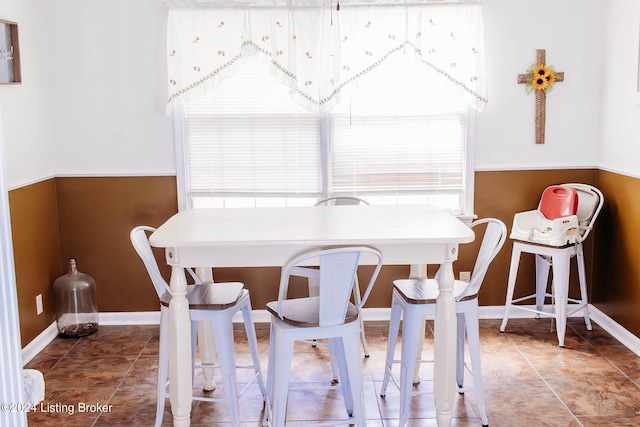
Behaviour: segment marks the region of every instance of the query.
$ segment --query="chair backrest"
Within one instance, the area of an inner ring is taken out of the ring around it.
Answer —
[[[315,206],[343,205],[358,205],[361,204],[366,205],[370,204],[365,200],[354,196],[336,196],[333,197],[322,199],[316,202]]]
[[[144,226],[137,226],[130,233],[130,239],[137,253],[142,260],[151,279],[159,298],[161,298],[164,293],[169,291],[169,286],[164,279],[161,274],[149,243],[147,232],[151,233],[156,230],[152,227]]]
[[[154,232],[155,228],[147,226],[137,226],[130,233],[130,239],[135,250],[142,260],[151,279],[159,299],[161,299],[163,294],[170,291],[170,287],[161,274],[148,239],[148,233]],[[201,283],[199,279],[192,270],[188,269],[187,270],[194,279],[195,283]]]
[[[578,206],[576,216],[577,214],[581,238],[580,236],[579,242],[584,241],[590,233],[601,210],[604,202],[604,197],[601,191],[595,187],[587,184],[577,183],[568,183],[563,185],[574,188],[578,195]]]
[[[576,215],[579,200],[577,192],[573,187],[562,185],[553,185],[546,188],[543,192],[539,205],[539,209],[546,219],[553,220],[559,218]]]
[[[456,298],[459,300],[463,299],[465,296],[477,294],[481,286],[489,266],[502,247],[506,239],[507,231],[505,224],[500,220],[492,218],[485,218],[473,222],[470,227],[474,228],[482,224],[486,224],[484,235],[476,260],[468,287]]]
[[[290,276],[303,276],[319,285],[319,326],[325,326],[338,325],[344,323],[347,310],[354,284],[354,279],[361,256],[374,256],[376,265],[374,272],[357,308],[361,309],[368,298],[382,265],[382,254],[376,249],[365,246],[344,246],[321,249],[315,249],[296,256],[285,265],[282,270],[277,308],[278,314],[282,313],[282,304],[287,298],[288,289]],[[309,265],[319,266],[319,268],[305,267]]]

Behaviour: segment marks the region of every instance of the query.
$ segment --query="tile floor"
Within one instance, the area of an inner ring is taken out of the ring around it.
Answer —
[[[591,332],[586,331],[580,319],[570,319],[565,348],[557,348],[555,334],[550,332],[550,320],[510,319],[506,333],[499,333],[499,320],[481,320],[482,361],[486,404],[491,427],[539,426],[640,426],[640,358],[623,346],[596,324]],[[158,326],[101,326],[96,334],[78,339],[57,338],[26,366],[44,372],[47,396],[37,410],[28,414],[29,426],[152,426],[155,414]],[[363,359],[367,425],[374,427],[398,426],[398,390],[391,384],[384,399],[378,396],[383,374],[387,330],[385,322],[366,325],[371,356]],[[291,391],[288,415],[290,421],[326,420],[337,425],[345,416],[339,390]],[[293,369],[295,382],[328,384],[331,377],[326,349],[302,343],[297,347]],[[228,426],[226,409],[219,404],[195,402],[192,411],[192,426]],[[456,397],[453,426],[480,426],[473,389]],[[243,426],[260,426],[262,415],[262,401],[256,386],[251,386],[240,401]],[[409,425],[436,427],[435,412],[432,394],[413,398]],[[264,371],[267,367],[268,328],[265,323],[256,326]],[[419,388],[428,391],[433,383],[429,366],[423,366]],[[237,329],[237,351],[239,359],[248,357],[242,331]],[[80,404],[106,405],[106,412],[97,412]],[[163,425],[172,425],[170,411],[166,408]],[[429,330],[424,353],[429,352],[431,335]],[[199,389],[197,376],[193,389]],[[222,393],[220,386],[213,394]]]

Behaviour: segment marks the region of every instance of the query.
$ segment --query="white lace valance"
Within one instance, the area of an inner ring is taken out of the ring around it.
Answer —
[[[482,17],[479,4],[442,4],[424,3],[412,5],[359,5],[346,3],[337,10],[334,3],[332,7],[283,8],[279,7],[245,8],[170,9],[168,19],[168,112],[190,100],[210,90],[241,67],[246,56],[259,53],[269,56],[274,75],[291,89],[292,96],[307,110],[320,113],[329,110],[360,80],[375,72],[378,66],[401,53],[411,54],[428,69],[436,72],[445,84],[455,85],[466,101],[481,111],[487,102],[483,61]]]

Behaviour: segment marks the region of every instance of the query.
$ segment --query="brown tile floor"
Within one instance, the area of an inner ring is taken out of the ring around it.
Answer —
[[[486,405],[491,426],[617,426],[640,426],[640,358],[623,346],[596,324],[591,332],[586,331],[582,321],[570,318],[565,348],[558,348],[548,320],[511,319],[504,334],[498,332],[499,320],[481,320],[481,346]],[[78,339],[57,338],[26,366],[44,372],[47,396],[36,412],[28,413],[29,426],[152,426],[155,414],[158,326],[101,326],[96,334]],[[385,399],[379,397],[386,346],[386,323],[366,324],[371,357],[363,360],[367,426],[378,427],[398,426],[398,391],[390,384]],[[291,391],[288,420],[339,420],[345,418],[339,390]],[[296,348],[292,380],[301,383],[325,383],[331,378],[326,349],[302,343]],[[228,426],[226,409],[220,404],[198,402],[193,405],[192,426]],[[456,395],[453,426],[480,426],[474,394],[472,390],[464,395]],[[436,426],[433,395],[413,397],[409,426]],[[262,402],[257,386],[251,386],[241,400],[242,426],[259,426],[262,415]],[[257,327],[263,370],[267,368],[268,326],[260,323]],[[429,390],[432,384],[432,374],[426,365],[422,370],[421,390]],[[245,341],[239,329],[237,335],[237,358],[247,358]],[[163,425],[171,425],[171,415],[167,408]],[[198,375],[193,388],[198,392],[200,379]],[[424,353],[430,352],[430,335]],[[97,408],[83,405],[108,405]],[[221,387],[212,394],[222,393]]]

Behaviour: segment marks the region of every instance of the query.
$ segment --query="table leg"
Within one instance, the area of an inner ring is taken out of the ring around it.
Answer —
[[[214,379],[214,369],[206,369],[207,366],[212,366],[216,364],[216,346],[213,334],[212,325],[208,322],[198,322],[197,332],[198,340],[198,346],[200,354],[204,380],[203,383],[203,389],[206,391],[213,391],[216,387],[216,383]],[[214,283],[212,268],[197,268],[196,273],[203,283]]]
[[[173,265],[170,283],[172,297],[169,306],[168,332],[169,336],[169,365],[170,399],[174,426],[185,427],[190,426],[190,415],[192,399],[191,341],[189,307],[186,295],[187,283],[183,268]]]
[[[453,296],[454,276],[452,265],[452,260],[447,260],[442,264],[438,278],[439,294],[436,301],[436,311],[434,329],[434,395],[437,415],[436,420],[439,427],[451,427],[453,406],[455,396],[456,354],[456,340],[457,320],[455,306],[455,300]],[[454,257],[457,249],[452,247]]]

